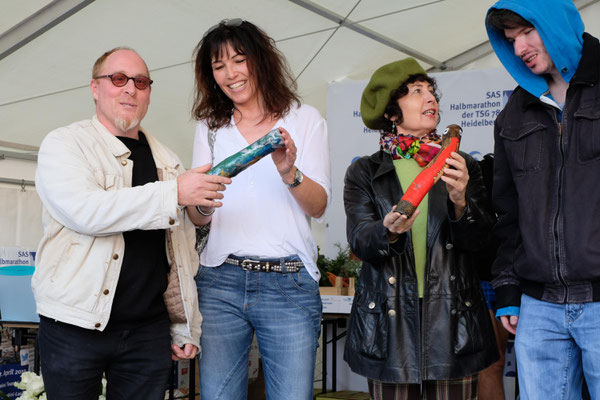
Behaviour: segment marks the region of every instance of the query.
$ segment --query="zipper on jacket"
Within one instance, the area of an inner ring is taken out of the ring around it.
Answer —
[[[425,364],[424,359],[424,336],[423,331],[424,333],[423,324],[424,320],[423,315],[425,307],[424,308],[425,300],[425,293],[423,293],[423,300],[420,298],[418,298],[417,304],[419,323],[420,348],[419,364],[420,378],[419,382],[419,386],[420,396],[423,392],[424,373],[423,368]],[[423,304],[423,306],[420,305]]]
[[[561,265],[560,242],[561,238],[559,232],[560,214],[562,199],[562,187],[564,172],[564,158],[563,135],[563,125],[558,120],[557,115],[557,111],[553,109],[554,114],[554,118],[558,128],[559,138],[559,144],[560,162],[558,174],[558,178],[557,209],[555,214],[553,223],[555,244],[554,250],[557,267],[557,275],[560,282],[565,289],[563,301],[564,303],[568,297],[568,287],[562,274]],[[566,122],[566,101],[563,109],[563,117],[562,122]]]
[[[422,300],[418,296],[417,306],[419,322],[419,335],[420,339],[419,366],[420,375],[419,386],[419,392],[421,396],[423,394],[424,368],[425,363],[424,360],[424,331],[423,327],[424,323],[424,319],[423,317],[425,306],[425,291],[424,291]],[[428,278],[424,277],[426,283],[427,279]],[[420,305],[423,304],[423,306]]]
[[[417,350],[419,355],[418,359],[419,363],[418,367],[420,376],[419,377],[419,386],[420,394],[422,394],[423,386],[423,364],[424,366],[423,357],[423,331],[422,326],[423,322],[421,312],[422,314],[422,308],[420,305],[421,300],[418,293],[418,281],[416,273],[416,262],[414,256],[414,248],[412,244],[412,232],[409,238],[408,248],[410,256],[411,256],[412,266],[415,273],[415,282],[417,286],[417,300],[416,305],[419,330],[419,341]],[[426,268],[427,266],[427,258],[426,260]]]
[[[423,295],[422,301],[419,297],[417,304],[419,320],[420,340],[420,355],[419,359],[420,381],[420,393],[422,396],[423,392],[424,371],[425,359],[424,328],[426,296],[428,292],[428,278],[431,267],[431,257],[433,244],[428,243],[426,249],[427,247],[425,270],[424,272]],[[427,239],[427,232],[426,234],[426,241]]]
[[[414,255],[414,248],[412,244],[412,231],[411,234],[409,246],[410,253],[412,260],[412,265],[415,275],[415,282],[417,286],[417,300],[416,305],[419,330],[419,344],[418,342],[419,365],[418,367],[420,376],[419,378],[420,394],[422,394],[423,384],[422,386],[423,380],[423,342],[422,317],[421,300],[418,293],[418,280],[416,272],[416,263]]]
[[[417,306],[419,319],[420,337],[420,355],[419,359],[420,383],[420,393],[422,396],[423,390],[424,372],[425,358],[425,354],[424,347],[425,349],[424,336],[425,328],[424,324],[426,297],[428,293],[428,278],[432,264],[431,259],[433,251],[433,247],[437,240],[433,239],[430,244],[428,240],[430,233],[428,229],[429,225],[429,221],[427,222],[426,237],[426,261],[424,273],[423,296],[422,300],[419,298],[417,302]],[[431,234],[431,238],[436,238],[439,232],[440,224],[437,224],[435,230]],[[414,249],[413,251],[413,263],[415,270],[415,277],[416,275],[416,264],[414,260]]]

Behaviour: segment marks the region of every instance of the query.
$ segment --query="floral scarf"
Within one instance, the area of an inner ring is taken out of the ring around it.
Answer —
[[[441,137],[434,131],[429,134],[421,138],[410,135],[396,134],[388,132],[382,133],[380,140],[380,149],[385,152],[391,155],[393,159],[406,158],[404,159],[414,158],[421,167],[425,166],[439,153],[441,146]]]

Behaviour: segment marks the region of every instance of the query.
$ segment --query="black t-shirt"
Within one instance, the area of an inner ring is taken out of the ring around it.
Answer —
[[[125,247],[122,266],[112,307],[111,315],[107,328],[111,330],[132,329],[158,320],[167,317],[167,312],[163,298],[163,294],[167,288],[169,268],[166,251],[166,234],[164,229],[157,230],[136,230],[123,232]],[[127,147],[132,152],[128,159],[133,161],[132,186],[140,186],[158,180],[157,169],[148,143],[143,133],[139,131],[139,140],[117,136]]]

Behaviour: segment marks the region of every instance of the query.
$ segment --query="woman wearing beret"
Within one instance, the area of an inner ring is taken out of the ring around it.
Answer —
[[[348,169],[345,177],[344,200],[347,219],[347,236],[352,250],[363,262],[352,308],[344,357],[353,371],[367,377],[371,398],[377,400],[416,399],[477,399],[478,372],[498,359],[492,325],[476,272],[471,262],[471,253],[485,244],[494,220],[477,162],[465,153],[451,153],[442,178],[434,185],[411,218],[393,211],[404,191],[422,169],[439,151],[441,141],[435,130],[439,120],[438,97],[435,80],[427,75],[414,59],[409,58],[385,65],[375,72],[363,93],[361,101],[361,115],[366,127],[380,132],[380,151],[355,161]]]

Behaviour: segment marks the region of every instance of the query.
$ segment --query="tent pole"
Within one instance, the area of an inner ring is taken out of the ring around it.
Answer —
[[[32,161],[37,161],[37,154],[33,154],[16,152],[4,151],[0,150],[0,162],[1,160],[10,159],[18,159]]]
[[[35,182],[34,181],[21,179],[22,180],[16,179],[6,178],[0,177],[0,183],[4,183],[18,185],[22,187],[24,189],[25,186],[35,186]]]
[[[54,0],[44,7],[5,32],[0,35],[0,60],[22,47],[34,39],[77,12],[95,0]]]
[[[288,0],[314,13],[330,20],[336,23],[341,27],[349,29],[378,42],[395,49],[407,55],[415,58],[442,70],[447,69],[444,63],[394,40],[387,37],[342,16],[309,0]]]

